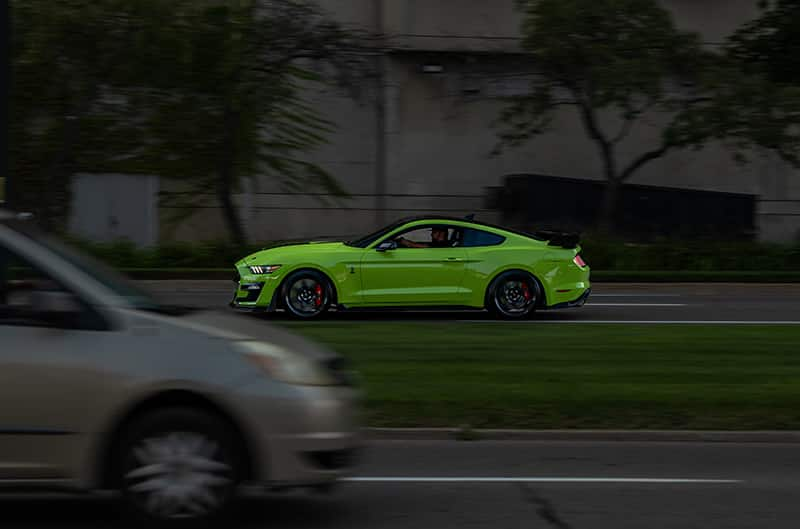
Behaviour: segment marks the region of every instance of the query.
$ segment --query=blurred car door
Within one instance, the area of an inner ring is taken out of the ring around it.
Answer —
[[[85,450],[80,450],[88,435],[85,426],[102,402],[98,399],[104,385],[112,383],[107,373],[100,372],[92,365],[103,365],[95,357],[105,351],[114,335],[101,315],[74,294],[0,242],[0,480],[62,479],[71,474],[71,469],[82,462]]]
[[[463,248],[456,246],[449,247],[409,248],[401,247],[380,252],[377,248],[367,249],[362,259],[362,300],[364,304],[380,306],[389,305],[407,306],[420,305],[457,305],[465,302],[466,297],[462,282],[465,271],[466,252]],[[408,232],[399,235],[415,242],[430,242],[430,231],[433,225],[415,227]],[[450,236],[454,242],[454,229],[447,226]]]

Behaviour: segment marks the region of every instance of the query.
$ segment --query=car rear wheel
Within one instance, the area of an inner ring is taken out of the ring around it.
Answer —
[[[114,465],[117,470],[116,479],[127,507],[135,517],[157,526],[171,529],[205,527],[220,517],[229,506],[241,474],[236,451],[236,443],[224,421],[211,414],[189,408],[174,408],[149,413],[135,420],[126,430],[117,450]]]
[[[527,273],[519,271],[510,271],[502,274],[495,279],[490,286],[487,293],[487,308],[498,317],[509,319],[522,319],[530,316],[535,310],[541,296],[541,292],[537,281]]]
[[[328,280],[320,273],[311,270],[298,272],[288,277],[285,283],[283,298],[283,305],[292,316],[304,319],[318,317],[325,313],[330,306],[332,297],[332,289]]]

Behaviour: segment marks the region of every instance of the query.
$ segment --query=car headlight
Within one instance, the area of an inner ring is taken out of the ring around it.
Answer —
[[[338,384],[335,379],[320,363],[309,357],[270,343],[255,341],[236,342],[236,346],[248,360],[272,378],[289,384],[322,386]]]
[[[269,274],[274,272],[281,268],[282,265],[252,265],[247,267],[252,274],[258,275]]]

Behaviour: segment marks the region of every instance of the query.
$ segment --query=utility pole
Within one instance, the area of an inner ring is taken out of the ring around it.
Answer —
[[[10,0],[0,0],[0,185],[4,185],[5,206],[9,208],[13,207],[14,194],[12,177],[10,173],[10,136],[11,120],[10,111],[12,60],[11,45],[11,33],[12,27],[10,7]]]
[[[375,214],[376,226],[382,226],[385,221],[386,206],[387,154],[387,123],[386,110],[387,70],[385,52],[384,14],[383,4],[384,0],[374,0],[375,30],[378,36],[378,40],[376,44],[375,65],[376,72],[375,131]]]

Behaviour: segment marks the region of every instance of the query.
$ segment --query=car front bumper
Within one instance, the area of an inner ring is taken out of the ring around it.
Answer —
[[[276,293],[282,279],[282,274],[268,275],[251,275],[246,268],[242,269],[237,267],[233,281],[236,289],[228,306],[245,311],[270,312],[277,308],[277,302]]]
[[[352,473],[361,444],[358,422],[360,397],[356,389],[345,386],[288,386],[290,395],[276,400],[274,393],[265,389],[266,394],[260,395],[258,390],[251,390],[243,403],[245,410],[253,462],[250,484],[275,489],[325,485]]]

